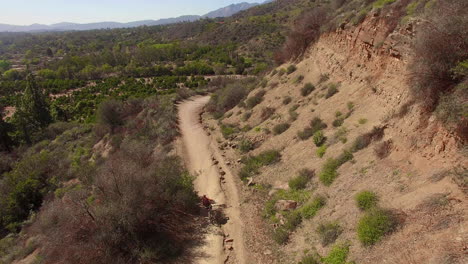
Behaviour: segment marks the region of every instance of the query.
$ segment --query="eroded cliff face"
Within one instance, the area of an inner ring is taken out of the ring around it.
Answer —
[[[379,15],[371,15],[358,27],[343,27],[332,33],[324,35],[309,49],[304,59],[296,64],[297,70],[290,74],[271,74],[265,77],[268,82],[265,88],[258,87],[248,96],[253,96],[262,89],[266,92],[261,103],[250,110],[238,106],[230,111],[222,122],[243,128],[247,126],[253,128],[237,135],[232,141],[250,140],[258,147],[249,154],[254,155],[266,150],[275,149],[281,151],[281,162],[261,169],[261,173],[253,178],[253,182],[262,188],[243,186],[245,227],[250,234],[247,247],[260,262],[295,263],[303,257],[305,251],[316,251],[323,256],[329,253],[333,245],[322,246],[316,231],[319,224],[325,222],[338,222],[342,231],[335,243],[350,243],[349,261],[354,260],[358,263],[462,263],[466,253],[468,234],[466,228],[466,191],[458,180],[466,176],[467,159],[460,151],[460,143],[455,134],[448,131],[433,117],[423,113],[420,107],[412,101],[408,81],[409,75],[408,66],[412,58],[411,47],[418,21],[412,21],[396,28]],[[277,190],[288,189],[288,181],[297,175],[297,171],[304,168],[316,171],[307,189],[312,197],[319,195],[326,197],[326,204],[312,219],[304,219],[297,229],[292,232],[286,245],[277,247],[267,236],[280,225],[262,217],[266,201],[271,200]],[[375,192],[379,199],[379,207],[392,210],[397,217],[399,224],[396,230],[371,247],[363,246],[357,238],[357,225],[364,213],[356,207],[355,194],[363,190]],[[337,177],[330,186],[326,186],[317,179],[327,159],[339,157],[343,152],[352,148],[357,138],[376,128],[381,128],[384,132],[381,138],[374,139],[369,146],[354,152],[352,160],[339,167]],[[314,117],[319,117],[328,126],[323,131],[327,139],[327,148],[323,157],[316,156],[317,149],[311,137],[302,141],[297,134],[306,128]],[[268,132],[281,122],[291,125],[285,132],[277,135]],[[228,158],[235,160],[241,155],[237,149],[222,148]],[[301,90],[307,82],[316,86],[310,95],[302,96]],[[329,97],[330,87],[336,87],[338,92]],[[239,170],[242,165],[233,165],[233,170]],[[212,134],[221,141],[221,133]],[[265,109],[275,113],[265,116]],[[251,112],[249,119],[244,116],[245,112]],[[207,120],[212,126],[216,126],[214,121]],[[281,66],[277,70],[286,68],[290,64]]]

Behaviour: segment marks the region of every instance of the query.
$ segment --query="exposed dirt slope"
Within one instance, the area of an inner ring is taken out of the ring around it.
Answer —
[[[407,66],[410,59],[411,40],[414,35],[413,27],[402,28],[387,36],[386,32],[392,30],[378,17],[371,17],[357,28],[345,29],[322,37],[308,52],[305,59],[296,65],[298,70],[291,74],[267,76],[268,83],[263,101],[251,110],[237,107],[225,115],[224,123],[236,125],[240,128],[251,126],[251,130],[239,134],[232,142],[245,138],[257,143],[259,147],[250,153],[257,154],[265,150],[276,149],[281,151],[282,159],[280,163],[262,169],[260,175],[255,176],[254,181],[260,186],[287,188],[287,182],[296,175],[298,170],[304,168],[312,169],[319,173],[326,159],[335,158],[350,147],[358,136],[370,131],[375,127],[385,127],[383,139],[374,142],[368,147],[355,153],[353,161],[346,163],[338,169],[339,175],[330,187],[325,186],[315,177],[308,187],[313,195],[320,194],[327,197],[327,205],[311,220],[305,220],[291,236],[288,245],[278,247],[281,251],[276,251],[270,243],[266,249],[264,240],[274,227],[271,223],[261,217],[265,201],[270,198],[267,193],[244,187],[243,194],[245,201],[252,201],[243,205],[249,247],[259,263],[296,263],[304,254],[304,250],[315,250],[322,255],[327,255],[332,246],[322,247],[315,231],[321,221],[338,221],[344,229],[336,243],[351,242],[349,259],[361,263],[462,263],[467,260],[468,231],[467,226],[467,196],[454,179],[458,177],[466,177],[467,159],[460,151],[460,143],[455,135],[449,132],[433,117],[425,117],[417,105],[410,104],[411,98],[406,80],[408,76]],[[382,207],[391,209],[399,214],[401,222],[399,229],[372,247],[363,247],[357,239],[356,226],[363,213],[356,206],[354,197],[360,190],[369,190],[377,193]],[[324,158],[319,158],[316,154],[317,148],[311,139],[299,140],[297,133],[305,128],[314,117],[320,117],[329,126],[324,131],[329,145]],[[272,131],[275,125],[285,122],[292,126],[285,132],[279,135],[264,133],[265,129]],[[383,141],[388,143],[388,156],[381,158],[377,157],[375,150]],[[317,87],[309,96],[301,96],[300,89],[309,82]],[[350,111],[342,126],[336,128],[332,125],[339,110],[344,117]],[[265,121],[261,119],[262,110],[267,107],[274,109],[275,113]],[[334,84],[338,86],[338,93],[326,99],[327,88]],[[225,155],[235,160],[241,155],[236,149],[227,149]],[[291,119],[290,108],[296,104],[297,120]],[[241,118],[246,111],[252,111],[251,117],[246,121]],[[285,106],[282,100],[289,95],[293,101]],[[221,142],[223,136],[218,132],[213,135]],[[336,135],[343,127],[342,134],[342,142]],[[294,83],[299,75],[305,79],[299,83]],[[248,96],[252,96],[263,88],[258,87]],[[263,229],[263,234],[254,234],[259,228]],[[211,120],[210,126],[217,127],[216,121]],[[454,170],[466,174],[457,176]],[[238,170],[241,166],[234,166],[232,170]]]

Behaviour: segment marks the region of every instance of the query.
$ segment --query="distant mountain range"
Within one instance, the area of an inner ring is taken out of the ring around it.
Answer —
[[[206,18],[229,17],[239,12],[250,8],[259,5],[259,3],[250,3],[245,2],[237,4],[233,4],[208,13],[202,16],[194,15],[187,15],[174,18],[168,18],[156,20],[145,20],[126,23],[112,22],[102,22],[82,24],[65,22],[51,25],[35,24],[27,26],[21,26],[4,24],[0,24],[0,32],[32,32],[55,31],[71,31],[75,30],[79,31],[84,30],[103,29],[126,28],[137,27],[146,25],[147,26],[151,26],[169,24],[181,22],[190,22],[198,20],[202,18]]]

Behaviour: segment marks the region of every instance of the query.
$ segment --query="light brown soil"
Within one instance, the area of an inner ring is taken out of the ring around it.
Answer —
[[[255,251],[256,263],[297,263],[307,251],[316,251],[323,256],[329,253],[333,245],[322,247],[316,231],[319,222],[338,221],[344,229],[336,243],[351,243],[349,259],[360,263],[431,263],[468,263],[467,195],[454,181],[454,169],[468,168],[468,159],[459,151],[460,141],[434,117],[427,117],[416,104],[407,104],[411,101],[410,88],[406,80],[409,75],[408,66],[411,59],[410,46],[412,33],[404,29],[389,36],[385,35],[385,26],[374,17],[359,27],[322,36],[319,42],[311,47],[302,61],[296,64],[297,71],[289,75],[265,76],[268,83],[263,101],[251,110],[237,107],[227,113],[221,122],[242,128],[249,126],[254,129],[239,133],[230,143],[236,143],[245,138],[257,143],[258,148],[247,154],[254,155],[266,150],[275,149],[282,153],[281,162],[264,168],[253,179],[260,186],[287,186],[288,181],[297,175],[298,170],[304,168],[315,170],[318,176],[326,159],[337,157],[352,145],[355,139],[376,127],[386,126],[383,139],[354,154],[354,159],[339,168],[339,175],[330,187],[325,186],[314,176],[308,188],[312,196],[321,195],[327,197],[327,203],[313,219],[305,220],[291,236],[287,245],[274,247],[266,244],[265,238],[274,226],[273,222],[260,218],[269,196],[253,188],[243,188],[242,198],[250,202],[241,208],[249,213],[244,218],[248,248]],[[358,191],[369,190],[378,194],[380,207],[391,209],[398,213],[404,220],[397,230],[372,247],[363,247],[357,238],[356,227],[363,214],[356,206],[354,198]],[[329,144],[325,157],[319,158],[316,154],[317,149],[311,138],[303,141],[298,138],[297,133],[305,128],[314,117],[320,117],[329,126],[324,132]],[[346,128],[346,143],[335,139],[335,135],[340,129],[332,126],[337,110],[345,115],[348,111],[348,101],[354,104],[353,110],[342,126]],[[391,140],[392,146],[387,157],[379,159],[373,150],[385,140]],[[290,123],[291,127],[281,135],[267,134],[264,129],[270,129],[282,122]],[[309,81],[317,87],[309,96],[302,96],[299,91]],[[337,83],[339,92],[330,98],[325,98],[328,85]],[[275,109],[275,113],[267,121],[261,118],[262,109],[267,107]],[[240,155],[236,149],[229,149],[225,155],[237,159]],[[297,105],[297,119],[290,120],[290,107]],[[246,111],[252,111],[251,117],[246,121],[241,118]],[[284,105],[282,101],[287,95],[293,99],[290,104]],[[321,74],[327,74],[330,80],[320,83]],[[294,82],[301,74],[305,80],[298,84]],[[217,120],[211,120],[211,127],[218,128]],[[262,88],[258,87],[248,95],[253,96]],[[216,128],[216,136],[222,143],[223,139]],[[275,256],[268,260],[264,255]],[[255,233],[262,229],[263,224],[263,234]],[[445,197],[439,200],[433,198],[439,196]],[[383,41],[383,46],[375,44]],[[287,68],[288,64],[278,68]]]
[[[205,105],[209,100],[209,96],[204,97],[195,97],[190,100],[182,102],[179,106],[180,129],[182,136],[183,156],[191,173],[196,175],[195,183],[195,188],[199,195],[206,195],[216,202],[215,208],[220,205],[226,205],[225,213],[229,218],[228,223],[220,228],[211,227],[206,237],[204,245],[197,249],[198,256],[194,263],[250,263],[245,252],[243,234],[243,224],[240,216],[239,199],[235,180],[224,159],[215,146],[208,135],[204,130],[202,125],[200,116]],[[221,171],[225,173],[223,181],[221,178]],[[214,163],[215,160],[219,162],[216,166]],[[232,238],[233,242],[226,242],[231,240]]]

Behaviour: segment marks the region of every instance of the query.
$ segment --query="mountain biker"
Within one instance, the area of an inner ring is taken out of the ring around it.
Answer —
[[[201,198],[202,205],[207,209],[211,209],[212,205],[212,201],[214,200],[209,199],[206,195],[202,195],[204,196]]]

